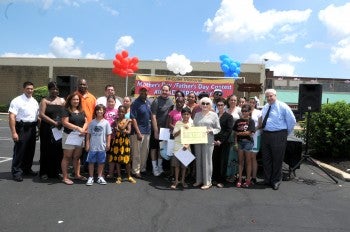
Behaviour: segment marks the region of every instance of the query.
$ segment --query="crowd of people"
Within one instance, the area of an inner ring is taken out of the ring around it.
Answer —
[[[264,179],[262,183],[278,190],[282,177],[282,165],[288,134],[292,132],[296,122],[294,115],[288,105],[277,100],[277,92],[273,89],[265,90],[266,103],[261,110],[256,107],[260,104],[255,97],[247,99],[233,95],[224,98],[221,89],[214,90],[213,95],[203,92],[197,96],[192,92],[186,96],[179,90],[171,97],[171,85],[162,85],[161,94],[153,99],[148,98],[148,87],[142,87],[136,100],[128,96],[123,98],[117,97],[113,85],[105,86],[105,96],[97,98],[88,91],[88,85],[86,79],[79,79],[77,89],[65,99],[59,96],[59,89],[56,82],[48,82],[48,96],[42,99],[40,104],[33,98],[34,84],[30,82],[23,83],[23,94],[13,99],[9,108],[9,124],[14,144],[11,172],[14,180],[20,182],[25,175],[35,176],[32,166],[35,150],[37,127],[40,135],[40,179],[45,180],[52,178],[60,178],[65,185],[72,185],[76,181],[86,181],[87,187],[96,183],[104,185],[112,181],[119,185],[125,180],[135,185],[137,179],[143,179],[145,175],[166,176],[170,179],[169,188],[176,189],[180,183],[184,189],[190,184],[206,191],[214,185],[218,187],[231,186],[248,188],[257,183],[257,155],[260,151],[262,155]],[[206,127],[207,143],[191,144],[181,144],[181,133],[191,127]],[[168,154],[171,160],[163,158],[160,152],[160,128],[167,128],[170,132],[170,138],[174,140],[174,149]],[[196,157],[189,165],[185,165],[173,154],[180,150],[189,151]],[[85,167],[88,171],[87,177],[81,173]],[[72,164],[74,172],[69,174],[69,165]],[[125,172],[126,178],[122,178]]]

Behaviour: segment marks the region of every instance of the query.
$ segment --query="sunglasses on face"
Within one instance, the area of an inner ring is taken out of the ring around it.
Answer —
[[[241,110],[242,113],[249,112],[248,110]]]
[[[220,92],[216,92],[215,95],[220,96],[222,96],[222,93]]]
[[[209,105],[211,104],[207,102],[203,102],[200,104],[205,105]]]

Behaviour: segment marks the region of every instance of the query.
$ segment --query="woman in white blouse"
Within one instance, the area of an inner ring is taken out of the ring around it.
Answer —
[[[249,104],[251,105],[252,109],[251,114],[251,118],[254,120],[255,124],[255,128],[256,130],[253,137],[254,141],[254,145],[252,150],[250,151],[254,154],[250,157],[252,157],[252,181],[255,185],[256,182],[256,179],[258,167],[258,165],[256,157],[258,152],[259,152],[260,148],[261,132],[261,128],[258,126],[261,124],[261,120],[262,112],[255,106],[257,106],[257,102],[255,98],[253,97],[252,96],[249,100]]]

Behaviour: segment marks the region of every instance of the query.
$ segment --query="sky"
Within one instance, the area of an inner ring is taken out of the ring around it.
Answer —
[[[128,51],[130,57],[136,57],[140,60],[165,60],[174,53],[184,56],[192,62],[220,62],[219,55],[225,55],[241,63],[252,63],[263,64],[277,75],[284,76],[327,78],[350,78],[350,0],[284,0],[280,1],[274,0],[11,0],[0,0],[0,57],[36,57],[61,58],[114,59],[116,54],[124,50]]]

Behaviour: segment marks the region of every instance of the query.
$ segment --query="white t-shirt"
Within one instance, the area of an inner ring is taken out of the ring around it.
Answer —
[[[93,151],[105,151],[106,147],[106,139],[107,135],[111,134],[112,130],[110,125],[107,120],[103,119],[100,121],[95,120],[97,119],[93,119],[90,123],[88,127],[88,133],[91,135],[90,140],[90,150]]]
[[[102,97],[97,98],[96,103],[96,105],[101,104],[105,106],[106,108],[107,106],[107,98],[106,96],[102,96]],[[119,106],[123,104],[119,101],[119,99],[117,98],[115,99],[116,103],[114,108],[117,109],[118,109]]]
[[[39,105],[38,103],[33,97],[27,98],[25,94],[23,92],[23,94],[15,98],[11,101],[10,106],[8,111],[16,115],[16,120],[17,122],[21,121],[26,122],[33,122],[37,121],[38,116],[39,112]]]
[[[255,109],[254,109],[251,114],[251,118],[253,119],[255,123],[255,127],[259,126],[258,125],[258,120],[262,115],[262,114],[261,110]],[[257,130],[256,129],[255,134],[260,135],[261,131],[262,130]]]

